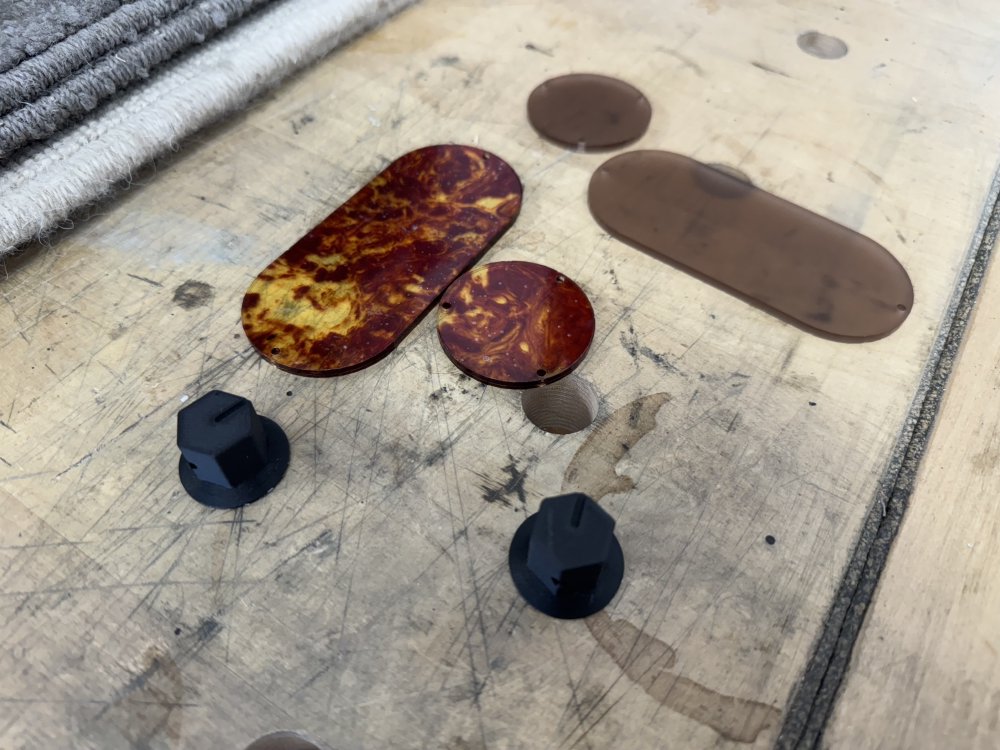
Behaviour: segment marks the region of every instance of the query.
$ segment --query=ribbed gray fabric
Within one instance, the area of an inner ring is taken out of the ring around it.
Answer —
[[[6,71],[30,56],[36,55],[80,29],[92,23],[123,5],[123,0],[0,0],[0,72]]]
[[[249,12],[273,0],[137,0],[113,11],[0,76],[0,102],[10,102],[13,106],[0,119],[0,159],[8,157],[26,144],[47,138],[72,123],[133,83],[148,76],[152,70],[180,52],[209,38]],[[104,54],[88,61],[86,49],[103,48]],[[72,71],[60,79],[60,71]],[[40,5],[49,5],[49,0],[40,0]],[[29,99],[33,91],[38,98]]]
[[[198,46],[157,69],[155,75],[136,84],[78,124],[65,129],[50,140],[21,150],[0,168],[0,257],[65,220],[77,209],[119,189],[135,171],[200,128],[237,109],[297,70],[322,56],[342,42],[409,4],[413,0],[277,0],[252,14],[212,42]]]
[[[99,19],[32,57],[26,59],[14,68],[0,75],[0,115],[31,102],[55,85],[89,63],[120,46],[138,41],[140,36],[162,20],[191,4],[194,0],[154,0],[126,4],[107,16]]]

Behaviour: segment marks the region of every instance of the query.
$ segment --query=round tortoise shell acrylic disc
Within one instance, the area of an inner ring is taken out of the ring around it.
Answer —
[[[588,297],[578,285],[560,272],[543,265],[522,261],[502,261],[476,267],[458,278],[445,293],[440,303],[437,328],[442,347],[454,364],[471,377],[491,385],[512,388],[530,388],[556,381],[572,372],[583,360],[591,344],[595,330],[594,312]]]

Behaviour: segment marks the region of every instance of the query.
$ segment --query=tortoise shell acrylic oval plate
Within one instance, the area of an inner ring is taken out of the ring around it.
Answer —
[[[569,374],[580,364],[589,349],[595,330],[595,318],[589,299],[580,287],[558,271],[539,264],[521,261],[505,261],[487,264],[473,269],[457,280],[444,295],[439,308],[438,331],[442,347],[454,364],[467,374],[487,384],[511,388],[530,388],[553,382]]]
[[[251,282],[242,303],[242,321],[247,337],[264,358],[281,368],[301,375],[320,376],[344,374],[364,368],[388,354],[417,323],[451,282],[479,259],[513,223],[521,208],[522,186],[514,170],[499,157],[479,149],[455,144],[421,148],[398,158],[267,267]]]

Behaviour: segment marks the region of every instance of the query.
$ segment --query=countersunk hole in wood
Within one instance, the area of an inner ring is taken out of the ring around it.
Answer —
[[[247,746],[245,750],[323,750],[320,746],[309,740],[305,737],[295,732],[282,731],[269,734],[259,738]]]
[[[443,302],[441,306],[442,306],[443,309],[451,309],[452,305],[448,302]]]
[[[544,377],[546,374],[546,370],[541,368],[536,371],[536,374],[540,377]]]
[[[841,39],[815,31],[807,31],[798,36],[797,41],[799,48],[806,53],[818,58],[829,60],[843,58],[848,52],[848,45]]]
[[[591,384],[574,374],[566,377],[555,383],[532,389],[526,390],[522,393],[522,405],[525,415],[534,425],[547,432],[555,434],[570,434],[584,429],[592,424],[597,415],[600,399],[597,391]]]
[[[281,354],[280,353],[280,348],[276,347],[275,347],[271,349],[272,356],[273,355]]]

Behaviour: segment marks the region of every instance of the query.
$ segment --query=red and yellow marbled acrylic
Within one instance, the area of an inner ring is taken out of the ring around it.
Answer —
[[[595,333],[595,318],[589,299],[578,285],[558,271],[542,265],[523,261],[506,261],[482,265],[464,274],[446,292],[439,307],[438,334],[444,351],[462,371],[487,384],[512,388],[529,388],[556,381],[572,372],[585,357]]]
[[[421,148],[397,159],[266,268],[251,283],[242,302],[242,323],[249,340],[264,358],[283,369],[303,375],[322,376],[344,374],[366,367],[390,352],[427,311],[448,285],[474,263],[513,224],[521,206],[522,186],[514,170],[500,158],[480,149],[455,144]]]

